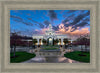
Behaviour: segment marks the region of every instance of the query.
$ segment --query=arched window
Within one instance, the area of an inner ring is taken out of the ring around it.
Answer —
[[[51,33],[48,34],[51,35]]]

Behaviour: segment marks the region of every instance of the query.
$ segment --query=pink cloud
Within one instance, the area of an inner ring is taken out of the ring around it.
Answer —
[[[40,31],[40,34],[45,34],[45,33],[48,29],[49,28],[44,28],[38,31]]]
[[[71,26],[67,27],[64,26],[64,24],[60,24],[59,26],[59,30],[55,32],[58,34],[65,34],[69,37],[71,37],[75,38],[81,35],[86,35],[88,33],[89,34],[90,33],[89,28],[85,27],[87,28],[83,28],[79,30],[80,29],[76,29],[76,30],[72,32],[70,31],[72,27]],[[67,31],[65,30],[68,29]]]

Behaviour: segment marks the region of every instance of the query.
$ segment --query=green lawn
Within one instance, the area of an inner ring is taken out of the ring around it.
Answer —
[[[16,56],[18,57],[12,58],[13,54],[12,52],[10,55],[10,63],[17,63],[25,61],[30,59],[31,58],[35,57],[37,55],[25,52],[16,52]]]
[[[50,47],[52,48],[44,48],[42,49],[49,50],[55,50],[59,48],[54,48]]]
[[[59,49],[58,46],[43,46],[43,49],[48,50],[54,50]]]
[[[90,52],[83,52],[79,51],[76,51],[72,52],[64,54],[65,57],[78,61],[88,63],[90,62]],[[84,56],[80,56],[79,54],[86,55]]]

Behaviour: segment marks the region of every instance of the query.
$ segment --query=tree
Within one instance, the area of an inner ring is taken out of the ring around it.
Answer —
[[[22,38],[16,33],[18,32],[13,32],[15,33],[11,33],[10,40],[11,52],[14,47],[14,52],[13,56],[15,57],[16,50],[16,46],[21,42],[20,38]]]
[[[81,51],[83,51],[82,45],[82,41],[83,41],[82,37],[81,37],[77,38],[76,42],[77,40],[77,45],[81,45]]]
[[[58,39],[54,39],[54,43],[58,43],[60,41]]]
[[[49,37],[47,40],[47,47],[49,44]]]
[[[76,45],[74,46],[78,45],[76,40],[72,42],[72,45]]]
[[[80,45],[81,45],[81,51],[83,51],[82,45],[85,45],[85,51],[87,51],[87,45],[90,45],[90,39],[88,39],[85,37],[79,37],[77,40],[77,44]]]
[[[87,45],[90,45],[90,39],[88,39],[85,37],[81,38],[83,39],[82,44],[83,45],[85,45],[85,51],[87,51]]]
[[[47,43],[47,42],[44,38],[42,41],[43,43]]]
[[[35,45],[37,43],[37,39],[33,39],[33,44]]]
[[[68,42],[68,39],[66,37],[63,41],[65,44],[65,46]]]
[[[35,48],[35,45],[37,43],[37,39],[33,39],[33,43],[34,45],[31,47]]]
[[[68,39],[66,37],[63,41],[65,44],[65,49],[67,47],[66,44],[68,43]]]

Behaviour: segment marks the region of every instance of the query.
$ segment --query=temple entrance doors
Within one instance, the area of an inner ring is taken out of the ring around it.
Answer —
[[[53,40],[50,36],[49,41],[49,45],[53,45]]]
[[[47,40],[47,45],[53,45],[53,38],[49,37]]]

